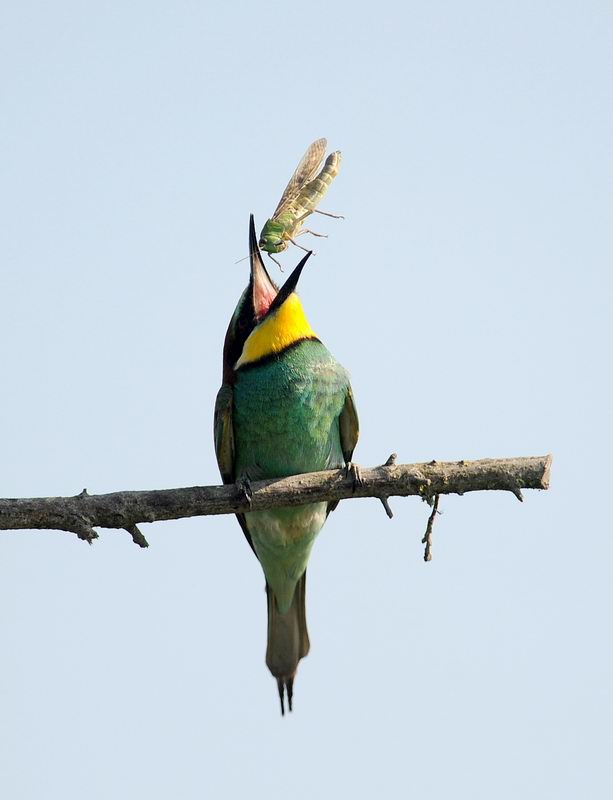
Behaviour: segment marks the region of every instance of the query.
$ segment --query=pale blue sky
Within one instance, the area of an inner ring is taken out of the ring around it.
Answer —
[[[210,427],[225,328],[247,277],[247,214],[264,223],[305,147],[321,135],[344,154],[341,170],[322,208],[346,215],[343,222],[318,218],[316,229],[326,233],[301,280],[301,295],[312,326],[351,374],[363,428],[357,462],[374,466],[396,450],[402,462],[555,453],[552,491],[526,494],[524,505],[502,493],[444,499],[435,534],[433,563],[423,564],[421,539],[428,509],[417,501],[396,499],[391,523],[377,501],[345,502],[327,523],[311,557],[307,603],[312,649],[297,675],[295,714],[281,720],[274,683],[264,664],[266,614],[263,577],[233,517],[144,525],[151,547],[142,552],[122,533],[106,531],[92,548],[61,532],[6,533],[0,537],[0,794],[10,800],[371,797],[476,800],[611,798],[611,527],[608,501],[611,430],[612,9],[610,3],[584,2],[281,3],[5,2],[0,19],[0,257],[2,394],[0,496],[30,496],[217,483]]]

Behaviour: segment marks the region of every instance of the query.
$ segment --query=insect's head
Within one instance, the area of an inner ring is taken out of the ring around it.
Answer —
[[[283,237],[284,229],[283,223],[270,219],[265,224],[260,234],[259,247],[269,253],[278,253],[287,249],[288,243]]]

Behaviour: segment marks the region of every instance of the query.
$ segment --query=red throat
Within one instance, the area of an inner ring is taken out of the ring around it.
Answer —
[[[253,302],[255,315],[257,320],[261,319],[265,316],[277,294],[277,290],[269,281],[263,280],[256,280],[253,292]]]

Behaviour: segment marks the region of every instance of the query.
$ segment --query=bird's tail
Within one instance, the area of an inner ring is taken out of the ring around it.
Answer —
[[[297,583],[290,608],[283,614],[278,609],[276,599],[270,587],[266,586],[268,611],[268,633],[266,657],[266,664],[277,681],[282,715],[285,712],[284,696],[287,692],[289,711],[292,711],[293,683],[299,661],[308,654],[310,646],[307,628],[305,602],[306,571]]]

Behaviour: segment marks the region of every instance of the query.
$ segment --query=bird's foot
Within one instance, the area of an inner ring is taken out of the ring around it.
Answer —
[[[251,482],[248,473],[243,473],[239,478],[236,483],[237,487],[242,494],[246,503],[251,507],[252,498],[253,494],[251,486]]]
[[[353,481],[353,491],[354,491],[363,484],[361,473],[361,469],[358,465],[350,461],[345,464],[345,471],[346,477],[352,477]]]

